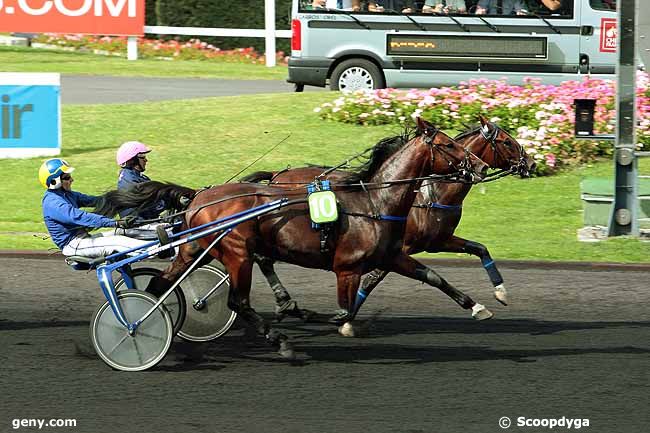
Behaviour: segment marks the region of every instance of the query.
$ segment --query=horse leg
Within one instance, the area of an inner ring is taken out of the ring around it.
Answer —
[[[447,252],[456,252],[472,254],[480,258],[483,265],[494,287],[494,295],[497,301],[504,305],[508,305],[507,292],[503,284],[503,279],[488,251],[487,247],[480,243],[454,236],[449,239],[437,246],[436,251]]]
[[[455,288],[433,270],[422,264],[416,260],[402,252],[392,260],[389,266],[390,270],[398,273],[404,276],[421,281],[437,288],[450,297],[464,309],[472,309],[472,317],[478,320],[490,319],[493,315],[486,307],[474,301],[467,295]]]
[[[370,294],[377,286],[386,276],[389,272],[378,269],[375,269],[369,273],[364,277],[360,287],[357,292],[355,301],[354,306],[352,312],[352,316],[355,317],[358,312],[365,301]]]
[[[250,298],[253,260],[227,253],[222,256],[222,262],[228,271],[230,278],[230,294],[228,303],[230,308],[234,311],[247,323],[255,329],[258,334],[264,336],[267,342],[273,346],[278,348],[278,353],[285,358],[290,359],[295,359],[295,354],[287,336],[275,330],[251,307]]]
[[[341,271],[337,273],[337,296],[339,305],[345,312],[344,316],[340,314],[339,321],[342,325],[338,328],[338,332],[345,337],[351,337],[355,336],[355,331],[352,322],[358,309],[355,309],[358,296],[358,290],[361,277],[361,273],[353,271]]]
[[[280,280],[274,269],[274,261],[270,258],[254,253],[253,257],[258,266],[265,277],[274,294],[276,302],[275,313],[277,322],[280,322],[287,316],[300,318],[306,322],[315,316],[315,312],[308,310],[299,308],[297,302],[291,298],[291,296]]]
[[[195,242],[181,245],[176,259],[167,266],[159,275],[152,278],[145,290],[157,297],[159,297],[167,291],[172,285],[189,267],[195,260],[197,256],[201,251]]]

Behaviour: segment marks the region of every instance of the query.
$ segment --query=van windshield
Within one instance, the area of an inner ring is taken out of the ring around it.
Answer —
[[[574,0],[299,0],[300,12],[366,13],[371,14],[398,15],[402,14],[426,16],[453,15],[472,15],[509,17],[551,16],[555,17],[572,18],[574,9]],[[592,8],[600,10],[616,10],[616,0],[589,0]]]

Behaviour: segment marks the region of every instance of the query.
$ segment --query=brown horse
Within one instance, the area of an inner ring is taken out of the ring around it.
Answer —
[[[382,140],[374,149],[366,165],[333,187],[338,200],[340,217],[328,235],[325,253],[321,244],[321,234],[312,228],[303,188],[292,190],[250,183],[222,185],[202,191],[193,199],[186,215],[186,226],[195,227],[281,198],[302,198],[301,202],[238,224],[209,254],[226,265],[231,281],[229,306],[271,343],[279,346],[281,355],[289,358],[294,356],[287,337],[274,331],[252,307],[250,301],[251,278],[254,253],[301,266],[336,272],[338,304],[352,316],[361,276],[374,268],[391,271],[438,286],[446,285],[435,273],[402,252],[405,222],[423,178],[432,174],[456,173],[465,167],[482,176],[488,171],[486,164],[428,122],[418,119],[416,135],[406,141],[401,137]],[[186,243],[177,258],[153,283],[156,290],[164,290],[184,272],[196,257],[198,250],[209,248],[213,235],[198,239],[198,248]],[[163,198],[154,191],[162,185],[151,182],[137,185],[130,195],[142,193],[141,205]],[[472,308],[473,303],[467,301],[466,308]]]
[[[431,181],[425,181],[409,213],[404,240],[403,252],[409,255],[421,252],[456,252],[472,254],[480,258],[495,288],[494,295],[503,305],[507,305],[507,293],[503,284],[503,280],[486,247],[480,243],[454,236],[454,232],[460,221],[462,214],[462,202],[469,192],[472,185],[468,183],[446,183]],[[522,146],[510,135],[496,124],[490,122],[483,116],[479,116],[481,125],[457,136],[455,140],[464,145],[469,151],[478,156],[492,168],[505,170],[505,174],[518,174],[522,177],[527,177],[534,170],[534,161],[528,157]],[[243,181],[253,182],[268,181],[270,185],[291,188],[319,177],[325,172],[324,167],[307,167],[275,172],[257,172],[245,177]],[[355,305],[354,314],[356,314],[368,295],[387,275],[389,271],[377,269],[364,278]],[[290,297],[274,271],[272,260],[262,257],[256,257],[256,261],[275,292],[286,292],[285,299]],[[466,306],[468,298],[461,292],[453,288],[449,288],[444,292],[462,306]],[[479,303],[472,313],[477,320],[491,317],[491,313],[486,309],[482,309]],[[334,171],[327,174],[324,178],[335,180],[345,175],[344,171]],[[347,312],[341,312],[342,318],[347,320]],[[342,319],[334,316],[334,321]]]

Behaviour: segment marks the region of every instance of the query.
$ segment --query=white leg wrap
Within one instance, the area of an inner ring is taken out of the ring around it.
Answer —
[[[489,319],[494,316],[493,315],[486,307],[482,305],[477,303],[472,308],[472,317],[473,317],[477,320],[484,320]]]
[[[500,284],[494,287],[494,295],[497,301],[504,305],[508,305],[508,296],[507,291],[503,284]]]

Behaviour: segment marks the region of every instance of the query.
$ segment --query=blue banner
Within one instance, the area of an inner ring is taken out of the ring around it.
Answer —
[[[0,155],[11,157],[18,157],[48,155],[54,155],[59,153],[61,144],[60,123],[60,87],[56,85],[0,85]]]

